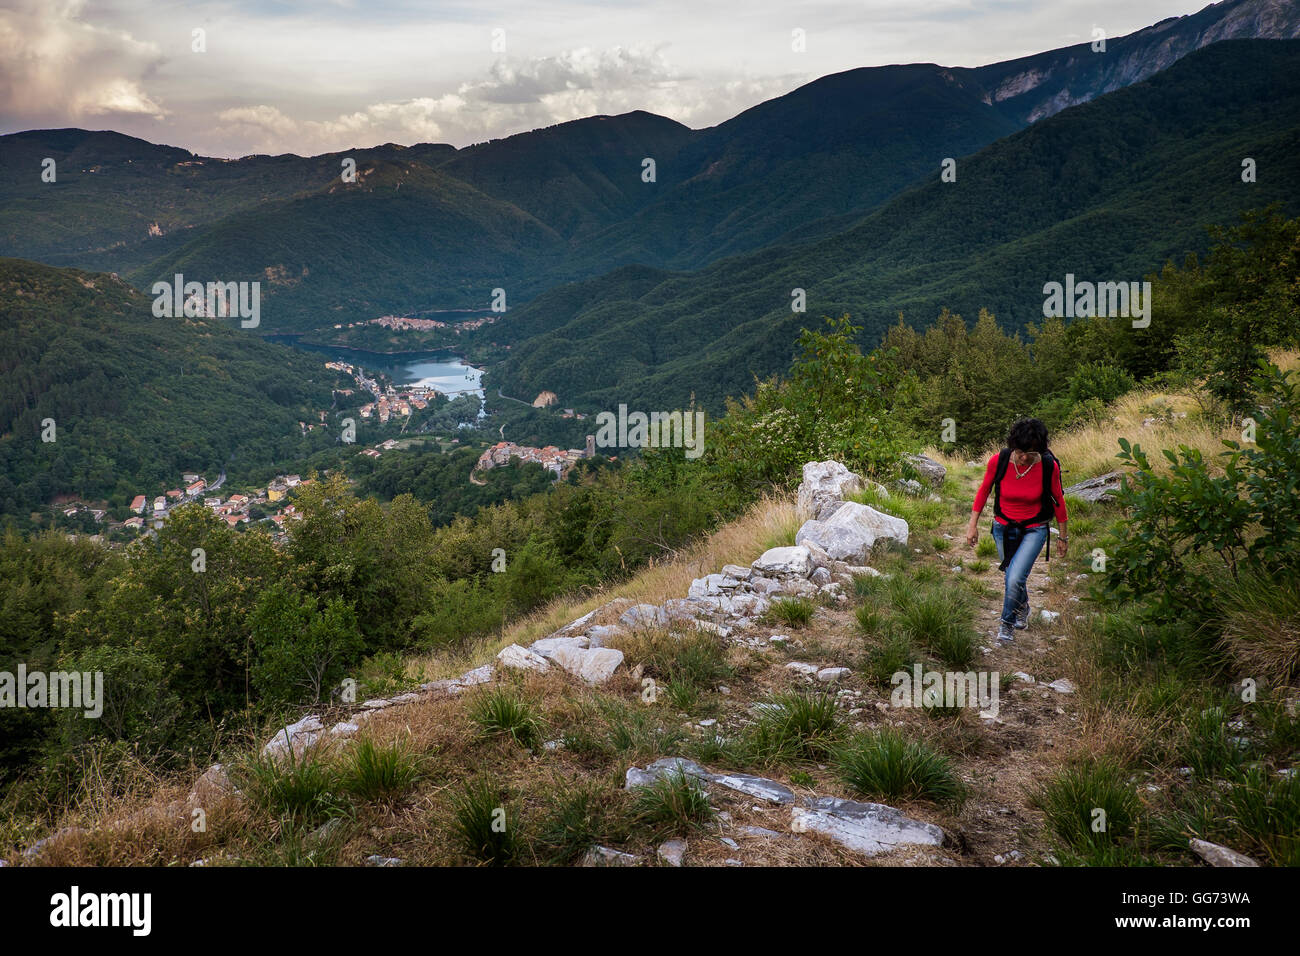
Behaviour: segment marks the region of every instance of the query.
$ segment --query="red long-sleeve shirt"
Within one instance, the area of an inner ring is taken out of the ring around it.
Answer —
[[[1042,489],[1042,461],[1040,457],[1022,477],[1018,477],[1014,463],[1010,461],[1001,483],[1001,509],[1011,520],[1024,520],[1035,517],[1040,512]],[[982,512],[992,490],[999,456],[995,453],[988,462],[984,479],[974,499],[973,512],[977,514]],[[1057,522],[1066,522],[1068,518],[1061,478],[1059,461],[1053,458],[1054,470],[1052,481],[1052,491],[1055,515]],[[995,520],[1003,524],[1007,523],[995,515]]]

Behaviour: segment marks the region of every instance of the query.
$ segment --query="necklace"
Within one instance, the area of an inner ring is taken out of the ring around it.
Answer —
[[[1017,479],[1023,479],[1032,469],[1036,463],[1035,461],[1029,464],[1023,471],[1012,462],[1013,469],[1015,470]]]

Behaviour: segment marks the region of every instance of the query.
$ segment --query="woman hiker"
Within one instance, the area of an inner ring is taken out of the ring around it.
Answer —
[[[1060,524],[1059,544],[1062,555],[1067,553],[1067,516],[1059,462],[1048,450],[1046,425],[1038,419],[1021,418],[1011,426],[1006,441],[1007,447],[989,459],[983,481],[975,497],[966,538],[972,548],[978,541],[978,522],[991,490],[994,495],[994,522],[992,531],[1000,560],[999,570],[1005,571],[1005,590],[998,634],[999,643],[1014,643],[1014,629],[1026,628],[1030,612],[1026,584],[1031,568],[1046,543],[1050,560],[1049,526],[1053,516]]]

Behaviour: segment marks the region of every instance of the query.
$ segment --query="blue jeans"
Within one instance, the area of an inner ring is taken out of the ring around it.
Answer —
[[[1006,566],[1004,600],[1001,621],[1010,627],[1014,622],[1017,612],[1028,604],[1028,594],[1026,584],[1031,568],[1047,540],[1049,528],[1046,524],[1021,530],[1014,526],[1005,526],[995,520],[992,531],[1001,564],[1009,552],[1012,556]]]

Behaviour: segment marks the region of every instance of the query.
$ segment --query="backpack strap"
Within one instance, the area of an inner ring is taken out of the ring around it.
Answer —
[[[1050,522],[1055,512],[1055,501],[1052,489],[1052,485],[1058,463],[1049,450],[1042,453],[1040,461],[1042,468],[1042,488],[1039,513],[1032,518],[1019,520],[1008,518],[1002,511],[1000,503],[1000,484],[1005,476],[1010,461],[1011,449],[1006,447],[1000,451],[994,478],[994,515],[1008,524],[1023,530],[1031,524]],[[1050,545],[1051,539],[1050,527],[1046,543],[1046,559],[1050,562]]]
[[[1000,485],[1007,472],[1011,454],[1011,448],[1004,448],[999,452],[998,461],[994,475],[993,484],[994,505],[993,510],[994,515],[1005,520],[1009,520],[1002,511],[1000,503]]]

